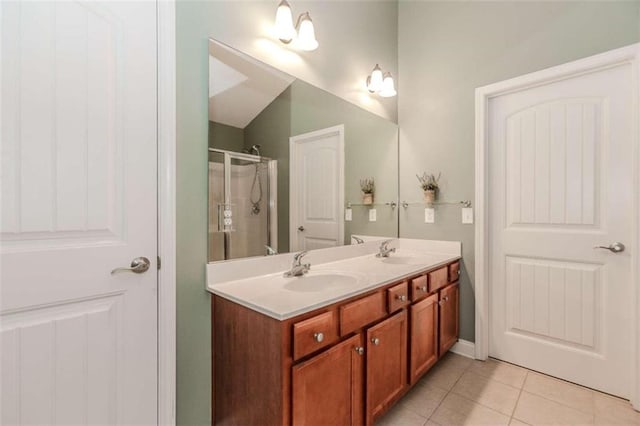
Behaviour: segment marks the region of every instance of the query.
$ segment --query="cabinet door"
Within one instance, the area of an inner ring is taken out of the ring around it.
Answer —
[[[459,285],[456,283],[446,287],[440,291],[440,346],[439,355],[442,356],[457,342],[459,331]]]
[[[367,419],[366,424],[373,424],[373,420],[379,416],[400,395],[407,385],[407,317],[406,310],[403,310],[377,325],[367,330],[367,403],[366,407]]]
[[[411,346],[410,369],[410,380],[413,385],[438,359],[438,294],[434,294],[410,307],[410,338]]]
[[[353,425],[362,424],[363,408],[363,360],[362,335],[356,335],[299,365],[293,366],[292,379],[292,397],[293,425]]]

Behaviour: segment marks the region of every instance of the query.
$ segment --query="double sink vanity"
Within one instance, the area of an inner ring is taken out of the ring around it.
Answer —
[[[459,273],[460,243],[454,242],[394,239],[386,246],[379,241],[312,251],[305,256],[289,254],[207,264],[207,288],[212,293],[213,417],[215,424],[252,425],[371,425],[410,389],[458,339]]]

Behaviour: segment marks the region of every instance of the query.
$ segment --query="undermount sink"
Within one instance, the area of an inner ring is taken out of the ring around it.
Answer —
[[[296,292],[316,292],[341,289],[355,285],[362,279],[356,275],[341,272],[315,271],[312,270],[304,276],[287,278],[287,282],[284,286],[285,289]]]

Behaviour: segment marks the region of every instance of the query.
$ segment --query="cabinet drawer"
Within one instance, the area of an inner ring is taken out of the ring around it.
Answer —
[[[386,309],[384,295],[381,291],[352,302],[340,307],[340,332],[341,336],[345,335],[377,320],[380,319],[386,315]]]
[[[423,275],[409,280],[411,292],[411,300],[416,301],[425,297],[429,294],[428,286],[427,281],[427,275]]]
[[[409,299],[408,290],[408,283],[405,281],[386,290],[387,294],[387,308],[389,313],[392,313],[402,308],[410,303]]]
[[[304,356],[331,344],[335,342],[338,338],[337,331],[337,325],[335,312],[330,311],[299,322],[293,325],[293,358],[296,360]]]
[[[448,266],[448,270],[449,282],[454,282],[458,280],[460,275],[460,263],[458,262],[454,262],[456,263],[453,263]]]
[[[433,292],[444,286],[448,284],[448,269],[446,266],[428,273],[428,284],[429,292]]]

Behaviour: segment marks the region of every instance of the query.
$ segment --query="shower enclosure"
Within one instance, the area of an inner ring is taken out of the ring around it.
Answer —
[[[277,161],[260,155],[259,146],[253,145],[251,152],[235,152],[209,148],[209,222],[208,245],[208,261],[217,261],[268,254],[269,248],[277,251]]]

